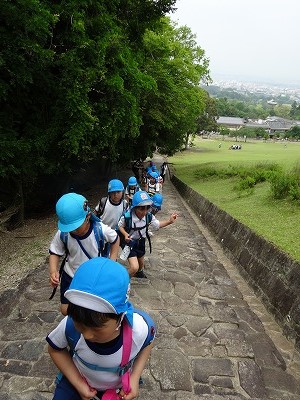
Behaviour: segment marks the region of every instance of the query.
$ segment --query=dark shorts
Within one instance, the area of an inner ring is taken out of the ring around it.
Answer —
[[[134,242],[133,247],[132,247],[129,255],[128,258],[135,257],[140,258],[144,256],[145,254],[145,238],[140,238],[142,239],[136,240]]]
[[[57,385],[54,394],[53,400],[81,400],[81,396],[79,394],[76,390],[67,379],[63,376],[59,383]],[[101,399],[104,392],[98,392],[97,395],[98,398]]]
[[[64,295],[67,290],[68,290],[72,280],[72,278],[63,270],[61,277],[60,286],[60,298],[61,304],[69,304],[69,301],[66,299]]]

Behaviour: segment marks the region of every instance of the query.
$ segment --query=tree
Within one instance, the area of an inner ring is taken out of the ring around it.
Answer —
[[[214,98],[210,97],[210,96],[206,91],[204,92],[205,98],[205,107],[202,114],[198,117],[197,122],[197,131],[199,132],[204,131],[209,132],[213,132],[218,131],[218,127],[217,120],[219,117],[217,112],[216,101]]]
[[[188,27],[179,27],[168,18],[163,18],[160,25],[155,31],[151,30],[146,31],[144,39],[145,57],[144,68],[148,75],[152,77],[155,84],[150,92],[146,92],[142,102],[142,112],[143,124],[141,128],[141,136],[144,140],[144,145],[152,152],[157,145],[161,152],[170,155],[181,149],[190,134],[194,134],[197,129],[197,119],[204,109],[206,95],[199,85],[202,80],[209,80],[208,67],[208,61],[203,50],[196,44],[195,37]]]
[[[142,118],[140,110],[141,97],[155,85],[155,81],[140,68],[145,56],[141,45],[146,28],[154,28],[164,14],[172,10],[175,0],[115,0],[50,2],[43,0],[17,0],[13,2],[1,2],[0,7],[1,36],[0,127],[1,131],[0,148],[1,159],[0,176],[16,183],[22,193],[21,187],[29,194],[29,184],[32,188],[36,178],[42,174],[72,173],[79,166],[102,156],[116,161],[128,142],[134,142],[139,135]]]

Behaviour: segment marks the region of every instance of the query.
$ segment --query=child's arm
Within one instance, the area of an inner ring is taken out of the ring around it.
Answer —
[[[117,238],[115,242],[111,244],[110,249],[110,254],[109,258],[115,261],[117,260],[118,256],[118,255],[120,240],[118,235]]]
[[[49,345],[48,347],[48,351],[54,363],[57,367],[68,380],[71,384],[77,391],[83,400],[88,400],[92,398],[96,395],[97,391],[89,386],[78,370],[73,362],[71,357],[67,349],[63,350],[56,350]]]
[[[159,222],[159,228],[165,227],[173,223],[174,223],[178,216],[178,214],[176,213],[172,213],[169,219],[170,220],[163,220]]]
[[[124,238],[127,243],[130,241],[130,237],[128,233],[126,231],[124,227],[120,226],[118,228],[120,232],[124,235]]]
[[[49,261],[49,267],[50,279],[50,283],[52,287],[57,287],[59,283],[59,266],[60,256],[59,256],[55,254],[50,254]]]
[[[126,395],[122,388],[119,395],[122,397],[121,398],[125,400],[130,400],[134,399],[138,396],[139,390],[139,380],[143,371],[145,367],[145,365],[149,357],[154,344],[153,345],[153,342],[150,344],[141,351],[134,362],[131,374],[130,375],[130,381],[131,391],[127,394]]]

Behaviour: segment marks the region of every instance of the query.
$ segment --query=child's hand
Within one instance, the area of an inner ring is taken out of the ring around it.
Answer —
[[[124,235],[125,242],[128,243],[130,242],[131,238],[128,234],[126,235]]]
[[[178,214],[176,213],[172,213],[170,217],[170,223],[174,223],[178,216]]]
[[[50,274],[50,283],[52,287],[57,287],[59,283],[59,272],[57,271]]]
[[[118,395],[121,400],[131,400],[136,399],[139,393],[139,385],[138,381],[136,385],[133,381],[132,379],[130,384],[131,386],[131,391],[127,394],[126,395],[122,388]]]
[[[85,379],[83,377],[82,381],[79,382],[79,386],[76,388],[82,400],[89,400],[93,398],[93,397],[97,395],[97,390],[89,386]]]

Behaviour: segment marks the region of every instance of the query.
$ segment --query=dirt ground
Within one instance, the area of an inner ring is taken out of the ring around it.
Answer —
[[[49,244],[57,229],[57,219],[54,208],[52,213],[35,219],[27,219],[24,225],[12,231],[0,232],[0,292],[10,288],[16,288],[22,279],[32,270],[43,263],[47,260]],[[91,209],[94,208],[99,198],[104,193],[99,193],[99,188],[94,188],[82,193],[89,201]],[[48,269],[44,272],[48,274]]]

